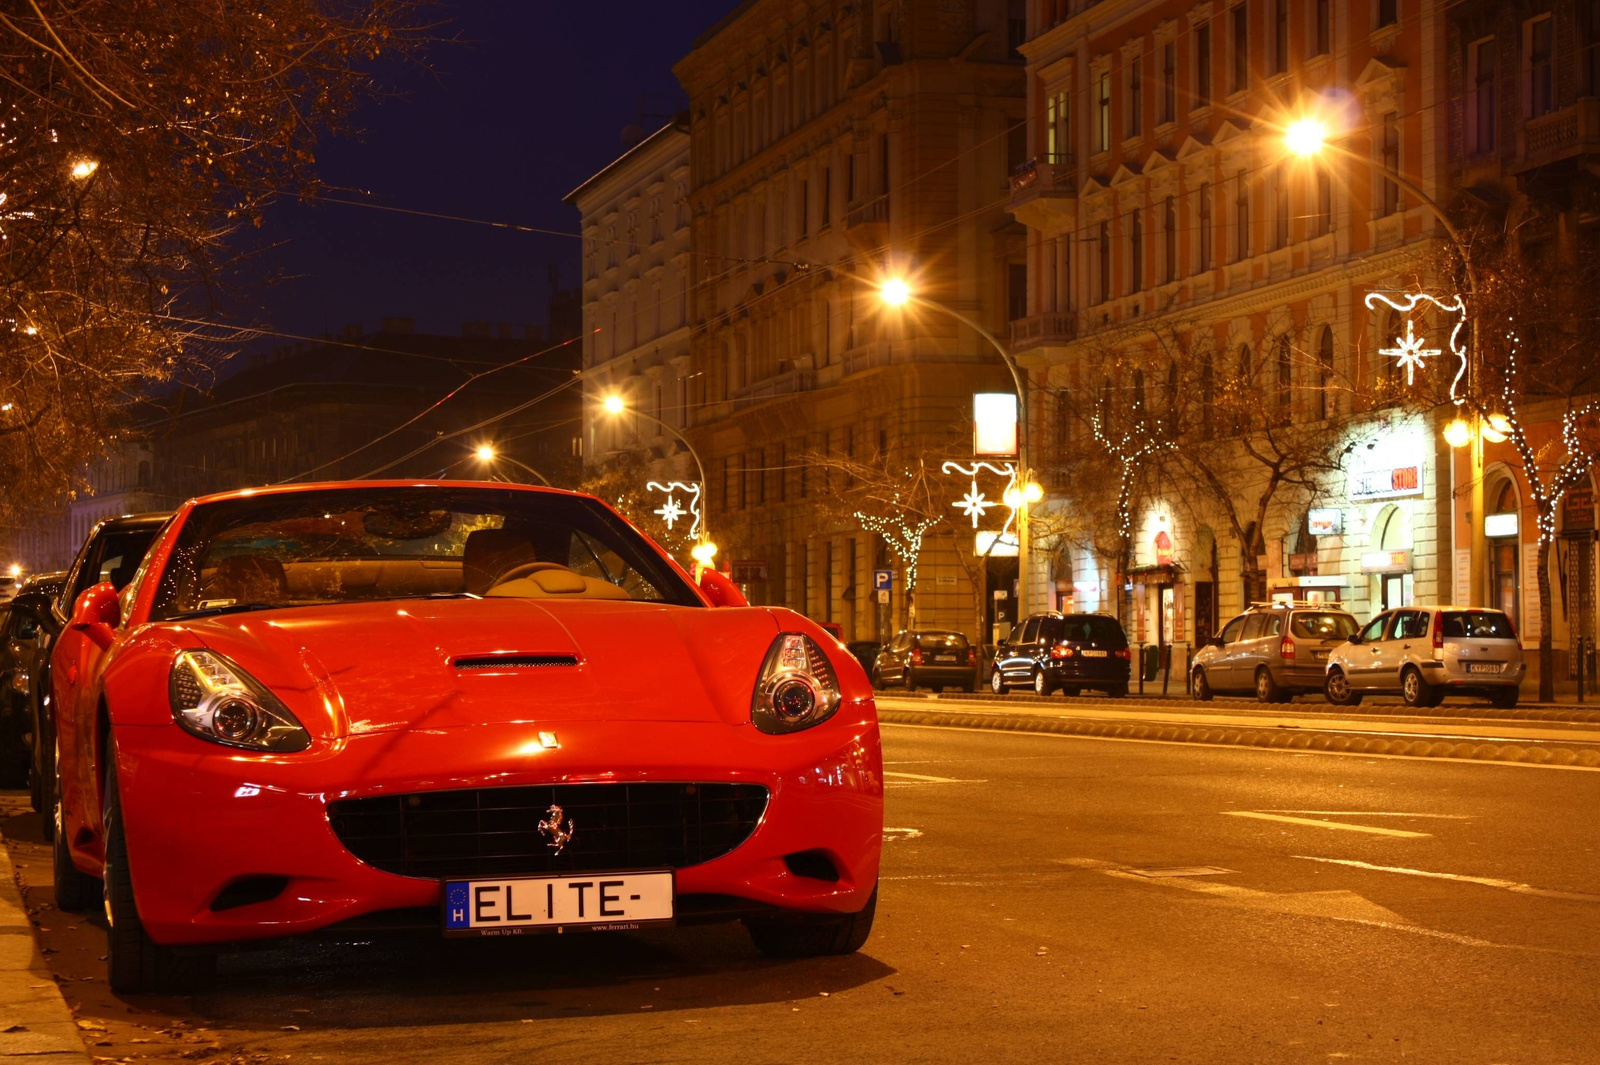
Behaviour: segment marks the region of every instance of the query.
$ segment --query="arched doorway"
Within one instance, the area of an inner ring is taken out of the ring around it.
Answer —
[[[1491,486],[1486,496],[1490,501],[1484,520],[1484,530],[1488,567],[1489,606],[1502,610],[1510,617],[1515,627],[1521,628],[1519,613],[1520,587],[1518,558],[1520,541],[1520,505],[1514,482],[1508,477]]]
[[[1375,605],[1374,612],[1413,604],[1414,598],[1411,565],[1411,531],[1408,511],[1402,506],[1390,505],[1381,512],[1374,526],[1370,544],[1372,553],[1380,559],[1381,564],[1373,568],[1373,577],[1376,583],[1371,599]]]

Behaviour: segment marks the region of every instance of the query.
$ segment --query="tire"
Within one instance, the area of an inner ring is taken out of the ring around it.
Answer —
[[[129,868],[127,845],[121,817],[114,748],[108,743],[104,816],[106,844],[104,902],[108,928],[108,983],[112,991],[120,994],[192,992],[215,978],[216,956],[208,954],[181,954],[151,940],[139,918]]]
[[[942,694],[945,689],[945,685],[935,685],[930,688],[936,694]]]
[[[1288,701],[1289,696],[1277,683],[1266,666],[1258,667],[1255,679],[1255,690],[1258,701],[1262,703],[1279,703]]]
[[[869,938],[874,921],[878,892],[876,885],[866,905],[856,914],[746,920],[746,926],[757,949],[765,956],[785,958],[809,957],[850,954],[859,950]]]
[[[1055,685],[1044,670],[1039,669],[1034,672],[1033,683],[1033,689],[1036,695],[1046,697],[1054,693]]]
[[[971,694],[975,692],[976,688],[976,682],[968,682],[970,683],[963,684],[960,689],[964,693]]]
[[[1440,697],[1422,676],[1420,670],[1414,667],[1407,667],[1401,674],[1401,694],[1403,703],[1410,708],[1425,708],[1437,705]]]
[[[1205,675],[1203,668],[1196,668],[1193,673],[1191,688],[1193,699],[1197,701],[1212,701],[1214,694]]]
[[[1329,703],[1338,706],[1355,706],[1361,702],[1363,694],[1353,689],[1350,685],[1347,677],[1341,669],[1335,669],[1329,673],[1324,685],[1324,693]]]
[[[1006,694],[1008,687],[1005,683],[1002,672],[997,668],[991,673],[990,684],[990,688],[993,694],[998,695]]]
[[[1113,685],[1105,689],[1107,695],[1112,698],[1124,698],[1128,695],[1129,687],[1127,681],[1119,684]]]
[[[881,674],[875,667],[871,672],[869,678],[871,687],[875,690],[883,690],[883,683]]]
[[[28,786],[31,755],[26,738],[28,721],[25,714],[12,705],[9,713],[0,719],[0,788],[19,789]]]
[[[1499,709],[1514,709],[1518,704],[1520,693],[1520,688],[1510,688],[1503,692],[1495,692],[1490,695],[1490,701],[1492,706]]]
[[[917,689],[914,675],[908,668],[904,673],[903,680],[904,686],[907,693],[914,693]]]
[[[52,849],[56,904],[58,909],[67,913],[83,913],[90,909],[100,894],[100,885],[96,879],[78,870],[72,860],[62,823],[63,813],[58,799],[52,807]]]

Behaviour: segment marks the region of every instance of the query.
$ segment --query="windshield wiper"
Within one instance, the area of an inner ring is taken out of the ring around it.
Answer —
[[[167,620],[220,615],[224,614],[290,607],[305,604],[281,603],[247,602],[201,608],[172,615]]]

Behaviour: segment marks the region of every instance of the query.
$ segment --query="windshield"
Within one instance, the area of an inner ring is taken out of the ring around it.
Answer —
[[[1462,611],[1458,612],[1444,612],[1442,620],[1442,633],[1443,637],[1494,639],[1516,639],[1515,633],[1506,615],[1497,611]]]
[[[198,505],[186,520],[158,588],[152,613],[153,620],[229,610],[436,596],[465,596],[653,601],[698,606],[703,603],[651,545],[599,502],[579,497],[520,490],[409,486],[278,493]]]
[[[1291,623],[1291,632],[1294,636],[1307,639],[1347,639],[1357,631],[1358,623],[1351,615],[1340,613],[1317,613],[1303,612],[1295,614]]]
[[[916,635],[914,644],[921,649],[931,651],[948,651],[953,650],[963,652],[968,649],[968,642],[965,635],[957,633],[935,632],[927,632]]]

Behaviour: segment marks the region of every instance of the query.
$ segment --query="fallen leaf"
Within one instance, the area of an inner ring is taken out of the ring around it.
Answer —
[[[297,1025],[283,1025],[280,1030],[289,1031],[299,1031],[302,1029]]]

